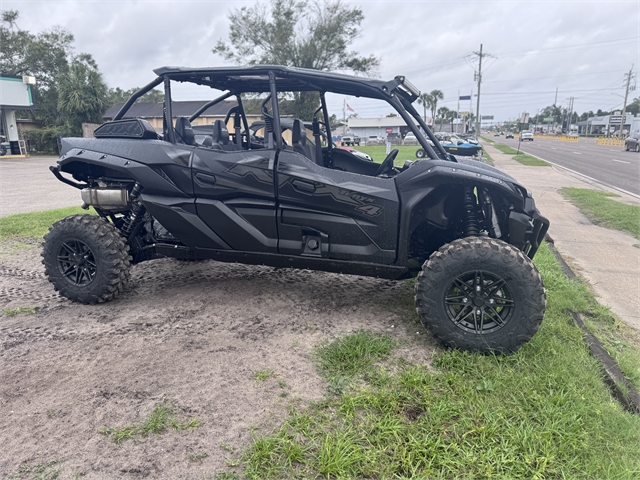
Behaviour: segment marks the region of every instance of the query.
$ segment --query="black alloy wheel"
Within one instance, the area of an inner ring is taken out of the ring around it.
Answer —
[[[515,304],[513,296],[504,279],[490,273],[480,270],[468,272],[453,279],[446,292],[444,298],[445,310],[450,321],[458,327],[465,331],[477,334],[484,334],[494,332],[505,326],[512,318]]]
[[[76,239],[72,239],[67,242],[61,242],[57,256],[58,268],[61,275],[71,284],[75,286],[87,286],[94,280],[97,270],[95,258],[90,248],[84,243]]]
[[[546,308],[546,295],[541,276],[529,258],[519,249],[500,240],[487,237],[466,237],[444,245],[425,262],[417,279],[415,290],[416,309],[423,324],[444,346],[479,352],[514,352],[530,340],[539,328]]]

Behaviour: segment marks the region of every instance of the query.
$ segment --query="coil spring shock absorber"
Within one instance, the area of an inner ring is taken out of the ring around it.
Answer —
[[[465,187],[464,198],[465,224],[465,236],[478,236],[479,232],[478,224],[476,216],[477,207],[476,200],[472,187]]]
[[[142,204],[138,202],[138,198],[142,190],[142,188],[140,184],[136,182],[130,195],[131,201],[131,208],[129,213],[124,220],[121,230],[122,234],[127,240],[136,228],[144,216],[145,208]]]

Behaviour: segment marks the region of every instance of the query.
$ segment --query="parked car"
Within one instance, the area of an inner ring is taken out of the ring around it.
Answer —
[[[341,145],[344,146],[350,146],[354,145],[359,146],[361,141],[359,136],[354,134],[346,134],[348,135],[344,135],[341,139]]]
[[[2,134],[0,137],[0,156],[3,156],[11,152],[10,142],[6,141],[6,137]]]
[[[418,145],[418,141],[416,135],[411,132],[410,132],[405,135],[403,142],[404,145]]]
[[[625,141],[625,150],[627,151],[632,150],[636,152],[640,152],[640,132],[636,132],[627,137]]]
[[[534,136],[532,132],[528,130],[525,130],[520,133],[520,140],[523,141],[534,141]]]
[[[384,145],[386,142],[384,138],[378,135],[369,135],[366,140],[366,145]]]
[[[258,65],[242,67],[196,68],[163,67],[154,71],[158,77],[133,95],[111,121],[95,129],[94,138],[62,138],[59,164],[50,168],[58,180],[79,190],[85,208],[92,207],[98,215],[72,215],[54,224],[45,237],[42,253],[46,276],[60,294],[74,301],[88,304],[109,301],[123,292],[130,278],[131,265],[161,257],[267,265],[279,268],[299,268],[401,280],[416,276],[415,301],[420,320],[444,346],[466,350],[512,352],[531,339],[541,325],[546,305],[544,285],[532,260],[550,224],[540,213],[529,191],[510,176],[490,166],[448,154],[411,105],[421,93],[402,75],[386,81],[298,68]],[[419,125],[426,133],[417,137],[429,160],[407,161],[400,168],[393,165],[400,151],[394,148],[380,164],[365,160],[319,139],[332,137],[325,94],[351,95],[355,92],[362,97],[387,103],[404,118],[411,117],[410,128],[417,135]],[[206,105],[222,103],[233,92],[238,102],[226,113],[229,121],[217,120],[206,137],[198,141],[191,124],[200,113],[172,121],[172,85],[179,81],[221,92]],[[300,119],[291,119],[291,142],[283,142],[282,92],[296,92],[298,88],[316,93],[322,102],[310,124],[314,145],[308,141],[308,128]],[[163,132],[159,135],[144,118],[123,118],[138,98],[162,83],[165,87]],[[261,95],[265,134],[260,139],[253,135],[241,100],[244,95]]]

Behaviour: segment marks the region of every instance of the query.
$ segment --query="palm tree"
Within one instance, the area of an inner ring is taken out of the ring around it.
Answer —
[[[438,101],[443,99],[444,97],[443,93],[441,90],[435,89],[436,90],[432,90],[429,94],[431,98],[431,102],[430,105],[432,114],[432,118],[433,118],[435,123],[435,112],[437,111],[437,107]]]
[[[101,123],[102,116],[107,106],[107,94],[108,90],[100,72],[91,65],[76,59],[65,74],[61,75],[58,86],[58,109],[66,118],[67,125],[72,129],[74,134],[81,132],[81,122]]]
[[[448,120],[450,114],[450,110],[446,107],[442,107],[437,110],[438,117],[440,120],[440,131],[442,131],[442,126],[444,121]]]
[[[458,118],[457,117],[457,112],[453,110],[452,110],[448,112],[448,119],[450,120],[451,124],[451,131],[453,134],[454,130],[454,119]]]
[[[423,93],[417,99],[418,103],[422,105],[424,110],[424,114],[423,118],[426,124],[426,113],[427,107],[431,107],[432,103],[432,98],[430,94],[428,93]]]

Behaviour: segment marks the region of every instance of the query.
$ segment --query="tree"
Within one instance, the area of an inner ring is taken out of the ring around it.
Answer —
[[[423,105],[424,112],[423,119],[425,123],[427,122],[426,117],[426,111],[428,107],[431,107],[432,103],[432,98],[430,94],[425,92],[420,95],[417,100],[419,104]]]
[[[80,135],[82,131],[81,124],[85,122],[92,123],[102,123],[102,116],[107,106],[107,87],[103,80],[101,75],[95,67],[95,63],[88,62],[81,59],[74,59],[68,71],[60,76],[58,88],[58,110],[64,114],[70,133]]]
[[[229,15],[230,32],[228,42],[219,40],[212,51],[237,64],[272,64],[320,70],[346,70],[357,73],[373,74],[379,66],[380,60],[372,55],[364,57],[348,48],[360,34],[360,24],[365,19],[361,9],[348,7],[339,0],[271,0],[269,7],[259,3],[252,6],[232,10]],[[318,95],[314,92],[300,92],[294,96],[296,116],[308,121],[319,105]]]
[[[453,134],[454,130],[454,121],[457,117],[458,116],[456,111],[452,110],[450,110],[447,114],[448,119],[451,123],[451,131]]]
[[[435,112],[437,111],[437,107],[438,101],[443,99],[444,97],[443,93],[441,90],[435,89],[430,92],[431,99],[431,103],[432,117],[436,118],[435,117]]]
[[[110,88],[108,92],[108,104],[109,106],[125,102],[135,93],[140,89],[135,87],[128,90],[124,90],[118,87],[115,88]],[[136,103],[161,103],[164,99],[164,91],[153,89],[148,92],[136,100]]]
[[[630,113],[634,115],[637,115],[640,111],[640,97],[636,97],[631,103],[626,106],[626,113]]]
[[[438,109],[437,113],[438,117],[440,120],[440,129],[438,130],[442,131],[442,127],[443,123],[449,119],[450,111],[447,107],[442,107]]]
[[[91,55],[84,53],[75,56],[73,49],[74,36],[64,29],[57,27],[35,34],[19,28],[17,23],[19,16],[19,12],[15,10],[2,11],[0,22],[0,72],[12,75],[28,75],[36,77],[36,84],[32,88],[37,109],[17,113],[22,116],[29,116],[45,127],[59,127],[68,123],[59,109],[59,101],[58,82],[61,77],[69,72],[70,65],[75,59],[96,70],[97,66]]]

